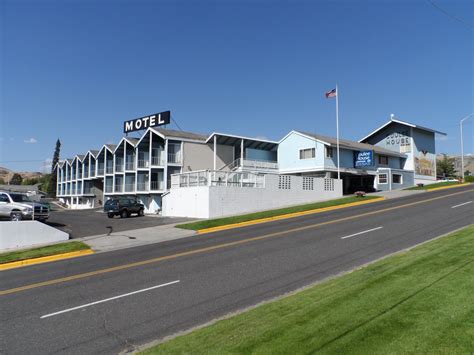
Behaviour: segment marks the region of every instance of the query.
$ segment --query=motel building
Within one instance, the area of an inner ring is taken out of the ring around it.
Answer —
[[[164,113],[162,121],[148,119],[155,116],[159,118],[163,113],[123,123],[126,134],[116,145],[106,144],[100,148],[59,162],[56,169],[57,177],[57,198],[71,209],[78,209],[100,207],[110,198],[123,196],[134,197],[145,205],[145,213],[200,218],[211,218],[336,198],[359,190],[372,191],[381,191],[405,188],[420,183],[428,184],[436,181],[436,167],[435,134],[445,134],[393,118],[389,121],[359,141],[339,139],[340,171],[341,180],[337,180],[337,143],[336,138],[295,130],[290,132],[279,141],[268,140],[215,132],[210,135],[160,128],[169,123],[169,111]],[[141,136],[131,137],[127,133],[141,131]],[[140,124],[134,126],[137,120],[141,120]]]

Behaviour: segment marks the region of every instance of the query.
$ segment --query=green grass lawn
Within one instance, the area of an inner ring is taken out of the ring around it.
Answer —
[[[77,241],[63,243],[42,247],[29,249],[9,252],[0,254],[0,264],[17,261],[47,256],[64,253],[88,249],[91,249],[87,244]]]
[[[350,203],[379,198],[375,196],[370,196],[360,197],[352,196],[350,197],[343,198],[327,201],[295,206],[284,208],[253,213],[235,216],[200,221],[177,225],[176,227],[187,229],[196,230],[221,226],[231,224],[250,221],[254,220],[282,215],[292,213],[327,207],[343,205]]]
[[[322,283],[283,299],[262,305],[254,309],[146,350],[144,354],[172,353],[241,354],[292,354],[296,353],[359,354],[473,354],[474,347],[474,224],[467,229],[422,245],[410,251],[395,255],[348,274]]]
[[[458,185],[462,183],[458,182],[452,181],[448,181],[446,182],[442,182],[426,185],[421,187],[417,186],[416,186],[404,189],[407,190],[429,190],[435,188],[443,187],[445,186]]]

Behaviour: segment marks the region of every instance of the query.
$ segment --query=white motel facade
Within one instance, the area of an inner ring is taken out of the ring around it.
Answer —
[[[400,189],[421,183],[428,184],[436,181],[436,164],[435,135],[444,133],[393,118],[359,141],[340,139],[339,146],[340,180],[337,179],[337,142],[335,138],[302,131],[292,131],[278,141],[268,140],[215,132],[207,135],[148,126],[139,136],[122,138],[118,144],[105,144],[101,147],[59,162],[56,167],[57,181],[57,198],[70,208],[76,209],[100,207],[106,200],[116,196],[133,196],[144,204],[146,213],[179,216],[206,218],[229,215],[335,198],[360,190],[371,191]]]

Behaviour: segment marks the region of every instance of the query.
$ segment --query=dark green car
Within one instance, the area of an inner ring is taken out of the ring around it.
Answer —
[[[136,214],[139,216],[144,216],[144,205],[136,200],[132,198],[121,197],[119,198],[114,198],[107,200],[104,206],[104,210],[109,218],[113,218],[115,216],[119,216],[122,218],[127,218],[132,214]]]

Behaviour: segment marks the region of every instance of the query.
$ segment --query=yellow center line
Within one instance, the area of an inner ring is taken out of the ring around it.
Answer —
[[[141,261],[93,271],[36,283],[10,289],[0,291],[0,296],[11,294],[40,287],[52,285],[99,275],[154,263],[207,252],[244,244],[257,241],[286,235],[292,233],[351,220],[382,213],[398,209],[421,204],[465,193],[473,190],[463,191],[405,204],[369,212],[328,221],[277,232],[249,238],[237,241],[224,243],[213,246],[202,248]]]

